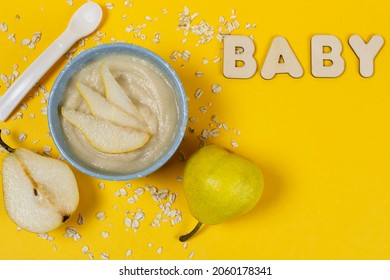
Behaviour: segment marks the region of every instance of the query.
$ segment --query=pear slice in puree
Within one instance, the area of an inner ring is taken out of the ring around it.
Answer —
[[[150,139],[150,134],[128,127],[119,126],[109,121],[95,117],[95,116],[70,109],[62,107],[61,112],[64,118],[76,127],[84,136],[91,145],[98,150],[105,153],[115,154],[131,152],[143,147]]]
[[[139,118],[140,116],[137,108],[131,100],[126,93],[118,83],[106,64],[102,63],[100,67],[100,75],[105,89],[106,97],[109,101],[117,106],[127,113],[136,117]]]
[[[84,84],[80,82],[77,82],[76,85],[77,90],[86,102],[91,112],[91,114],[97,118],[109,121],[119,126],[135,128],[136,129],[148,133],[147,126],[145,122],[140,117],[136,117],[127,113],[117,106],[105,98],[100,94]],[[137,111],[139,116],[141,114]]]

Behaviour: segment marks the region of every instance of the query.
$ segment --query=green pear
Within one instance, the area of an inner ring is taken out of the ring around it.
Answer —
[[[42,156],[23,148],[13,149],[3,142],[0,136],[0,145],[4,147],[9,153],[4,157],[2,164],[2,179],[4,202],[5,208],[8,215],[18,226],[29,231],[37,233],[46,233],[56,228],[66,221],[76,209],[79,201],[79,193],[77,183],[74,175],[68,165],[58,160]]]
[[[259,168],[251,161],[240,155],[231,152],[216,145],[208,145],[201,148],[190,157],[184,169],[183,182],[185,194],[191,214],[198,220],[197,226],[190,233],[180,237],[180,241],[185,241],[195,234],[203,224],[214,225],[232,219],[250,211],[258,202],[261,196],[264,187],[262,174]]]

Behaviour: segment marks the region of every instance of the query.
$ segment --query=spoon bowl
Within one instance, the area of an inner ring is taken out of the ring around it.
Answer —
[[[97,28],[101,21],[102,17],[102,10],[99,5],[92,2],[88,2],[79,8],[74,14],[70,20],[69,24],[67,28],[70,31],[78,37],[82,37],[86,36],[91,33]]]

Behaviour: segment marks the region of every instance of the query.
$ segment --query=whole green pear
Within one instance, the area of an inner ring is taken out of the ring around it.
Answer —
[[[188,239],[204,224],[212,225],[221,223],[241,215],[248,212],[256,205],[260,198],[264,188],[263,177],[260,169],[250,160],[240,155],[231,152],[217,145],[207,145],[196,151],[189,159],[184,169],[183,182],[185,194],[191,214],[198,220],[198,224],[193,231],[180,237],[180,241],[184,241]]]

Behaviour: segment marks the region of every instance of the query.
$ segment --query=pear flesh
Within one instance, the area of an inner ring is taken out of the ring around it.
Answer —
[[[107,65],[103,63],[100,68],[100,75],[102,79],[105,89],[106,98],[113,104],[117,106],[127,113],[136,117],[138,117],[141,122],[142,118],[141,119],[137,108],[131,100],[126,93],[118,83],[113,75]]]
[[[97,150],[104,153],[113,154],[129,153],[139,149],[148,143],[152,134],[150,128],[154,131],[154,127],[147,124],[143,116],[146,110],[139,111],[135,105],[118,83],[113,75],[107,65],[103,63],[100,68],[99,72],[105,89],[105,97],[79,81],[76,84],[76,88],[87,104],[91,113],[89,114],[64,107],[61,108],[61,114],[68,122],[75,126],[91,145]]]
[[[101,152],[116,154],[130,152],[138,149],[144,146],[150,139],[150,134],[128,127],[124,127],[118,126],[111,122],[101,119],[99,119],[91,115],[63,107],[61,109],[63,117],[80,130],[80,131],[91,145]]]
[[[125,112],[120,108],[110,102],[100,94],[82,83],[78,82],[76,86],[80,94],[84,99],[86,101],[93,116],[109,121],[117,125],[122,126],[132,127],[139,130],[147,132],[146,125],[145,121],[141,121],[139,117],[136,117]]]
[[[209,145],[201,148],[190,157],[185,167],[183,177],[184,190],[190,212],[199,222],[194,232],[188,235],[192,235],[199,229],[202,224],[218,224],[229,220],[249,212],[258,202],[263,191],[263,177],[259,168],[251,161],[237,154],[232,153],[216,145]],[[179,239],[184,242],[191,236],[183,236]]]
[[[68,219],[77,208],[79,201],[79,193],[76,180],[70,168],[64,163],[58,160],[41,156],[26,149],[21,148],[15,150],[4,157],[2,165],[3,189],[5,209],[10,218],[20,227],[26,230],[37,233],[45,233],[53,230],[59,226]]]

